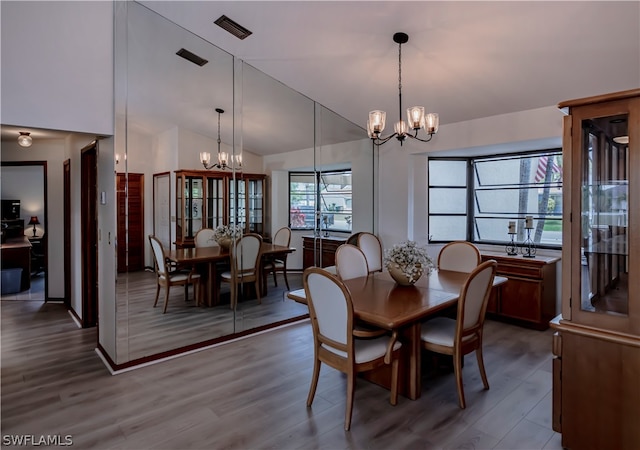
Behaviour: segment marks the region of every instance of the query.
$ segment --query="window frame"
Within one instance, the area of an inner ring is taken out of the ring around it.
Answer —
[[[429,229],[429,243],[440,244],[450,242],[446,239],[433,239],[431,232],[431,217],[466,217],[465,225],[465,236],[459,238],[476,244],[503,245],[510,243],[510,238],[505,226],[504,240],[477,239],[475,231],[478,218],[487,219],[504,219],[506,214],[498,214],[494,217],[489,215],[476,215],[477,193],[500,189],[500,187],[484,188],[479,188],[475,164],[479,162],[492,161],[502,161],[511,159],[532,158],[546,155],[551,156],[559,155],[562,159],[562,148],[551,148],[507,153],[494,155],[480,155],[468,157],[428,157],[427,165],[432,161],[466,161],[466,187],[462,188],[458,185],[453,186],[435,185],[431,184],[431,177],[428,177],[427,190],[427,199],[431,198],[431,189],[466,189],[466,213],[432,213],[431,200],[428,205],[427,218]],[[521,189],[529,187],[544,187],[547,183],[543,182],[512,183],[508,184],[511,188]],[[562,244],[536,243],[536,247],[547,249],[560,249]],[[563,180],[557,181],[552,181],[548,183],[550,187],[562,190]],[[522,220],[521,214],[516,211],[508,218],[512,220]],[[557,220],[554,215],[550,220]]]

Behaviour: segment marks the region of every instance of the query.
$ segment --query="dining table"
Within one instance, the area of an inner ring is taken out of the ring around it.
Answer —
[[[379,272],[343,281],[351,295],[355,318],[373,326],[397,332],[402,343],[400,371],[398,383],[399,392],[412,400],[418,399],[421,394],[421,330],[422,322],[456,305],[463,285],[468,277],[468,273],[444,270],[436,270],[424,275],[412,286],[403,286],[396,283],[388,272]],[[386,366],[365,374],[366,379],[390,388],[391,370]],[[288,298],[306,304],[304,288],[287,293]],[[493,284],[494,288],[508,281],[506,277],[495,276]]]
[[[181,267],[189,267],[193,266],[200,268],[201,274],[205,278],[204,300],[207,306],[212,306],[219,303],[219,294],[216,281],[217,273],[217,265],[220,263],[230,263],[231,258],[230,249],[219,246],[212,247],[178,248],[165,251],[165,257],[170,261]],[[267,256],[276,256],[294,252],[296,249],[292,247],[278,245],[266,242],[262,242],[260,250],[261,263],[259,269],[259,277],[263,277],[262,264],[262,259]],[[258,286],[262,286],[261,282]]]

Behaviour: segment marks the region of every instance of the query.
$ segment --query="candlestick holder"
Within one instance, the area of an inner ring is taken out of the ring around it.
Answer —
[[[530,236],[532,228],[528,227],[526,229],[527,237],[523,242],[521,248],[521,252],[523,257],[530,258],[535,258],[536,252],[536,247],[533,241]]]
[[[505,247],[505,248],[507,255],[512,255],[510,256],[516,255],[518,254],[518,250],[517,246],[515,242],[515,237],[516,233],[512,232],[509,232],[510,237],[510,241]]]

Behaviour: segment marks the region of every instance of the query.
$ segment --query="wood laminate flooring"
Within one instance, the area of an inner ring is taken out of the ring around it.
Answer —
[[[560,435],[551,430],[551,330],[540,332],[489,320],[485,323],[485,361],[491,389],[483,390],[474,355],[467,355],[463,372],[468,408],[459,410],[453,373],[424,369],[422,398],[414,402],[401,396],[396,407],[390,406],[388,391],[359,378],[356,389],[353,420],[350,433],[343,430],[346,384],[345,375],[323,365],[313,407],[305,407],[313,364],[311,326],[306,321],[145,367],[111,376],[95,352],[96,329],[78,329],[63,305],[33,301],[1,301],[1,419],[2,445],[27,434],[37,441],[49,435],[69,436],[75,449],[425,449],[454,448],[477,449],[560,449]]]

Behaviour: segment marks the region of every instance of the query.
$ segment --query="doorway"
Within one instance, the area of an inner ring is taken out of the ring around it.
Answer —
[[[97,144],[95,140],[81,151],[81,221],[82,259],[82,328],[97,326],[98,279],[97,246],[97,171]]]
[[[117,273],[140,271],[145,269],[144,258],[144,175],[137,173],[117,173],[117,242],[125,244],[117,246]]]

